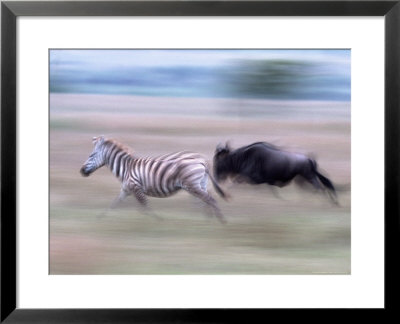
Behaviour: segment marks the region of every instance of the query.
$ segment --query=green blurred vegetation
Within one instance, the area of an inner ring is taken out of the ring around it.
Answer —
[[[154,50],[100,51],[92,50],[73,51],[63,50],[52,50],[50,54],[50,93],[77,93],[152,96],[162,97],[243,98],[265,98],[298,100],[349,101],[351,97],[350,51],[346,50],[216,50]]]
[[[291,60],[275,59],[277,60],[243,60],[236,62],[236,68],[227,70],[224,75],[224,79],[226,83],[227,93],[235,96],[256,97],[268,97],[272,98],[287,97],[296,94],[301,86],[307,79],[307,75],[310,75],[313,65],[307,62]]]

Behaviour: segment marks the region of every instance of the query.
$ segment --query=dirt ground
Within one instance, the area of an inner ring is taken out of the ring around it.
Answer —
[[[117,96],[61,94],[50,94],[50,274],[351,274],[351,193],[349,188],[351,175],[350,102],[309,102],[254,100]],[[257,141],[266,141],[293,151],[309,154],[316,159],[320,168],[338,187],[339,206],[334,206],[324,194],[302,189],[293,184],[273,191],[266,185],[253,186],[228,182],[221,185],[232,196],[229,201],[222,200],[209,183],[209,191],[216,199],[228,222],[224,225],[206,214],[204,206],[184,191],[165,199],[149,198],[150,206],[163,220],[157,220],[142,213],[132,197],[104,216],[100,217],[120,191],[120,183],[105,166],[86,178],[80,176],[79,169],[92,151],[91,137],[100,135],[112,137],[131,147],[137,156],[155,156],[172,151],[187,150],[201,152],[211,163],[216,144],[228,141],[234,148]]]

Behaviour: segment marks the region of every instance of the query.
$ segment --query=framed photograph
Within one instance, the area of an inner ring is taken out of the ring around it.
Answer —
[[[322,309],[376,309],[380,315],[394,310],[393,292],[398,282],[392,263],[398,250],[398,155],[399,27],[400,4],[396,1],[281,1],[226,1],[28,2],[2,1],[2,106],[1,321],[10,322],[172,322],[229,322],[253,316],[265,316],[269,310]]]

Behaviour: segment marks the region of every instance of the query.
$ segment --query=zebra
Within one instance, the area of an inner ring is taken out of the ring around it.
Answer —
[[[106,165],[111,171],[122,183],[121,190],[118,197],[112,203],[110,208],[114,208],[120,202],[130,195],[133,194],[142,207],[147,207],[147,196],[162,198],[171,196],[182,189],[206,203],[213,211],[221,223],[225,223],[226,221],[219,208],[215,199],[208,193],[207,188],[208,176],[211,180],[215,189],[222,198],[226,199],[227,195],[221,189],[213,177],[207,162],[203,156],[198,153],[184,151],[166,154],[156,157],[149,157],[141,158],[135,157],[130,149],[117,141],[113,139],[108,139],[103,136],[93,137],[93,141],[94,148],[88,159],[83,165],[80,170],[81,175],[86,177],[102,166]]]

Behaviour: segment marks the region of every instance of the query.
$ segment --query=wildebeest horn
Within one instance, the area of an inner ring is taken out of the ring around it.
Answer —
[[[223,147],[222,143],[219,143],[216,148],[216,152],[219,152],[223,149],[225,148]]]
[[[227,141],[225,145],[225,148],[229,150],[229,152],[231,148],[230,141]]]

